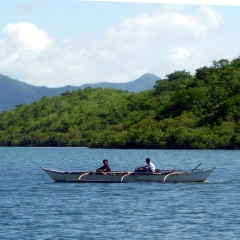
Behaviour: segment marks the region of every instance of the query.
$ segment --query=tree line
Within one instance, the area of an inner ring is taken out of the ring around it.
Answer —
[[[137,93],[112,89],[94,88],[88,88],[71,92],[67,92],[55,97],[44,97],[40,100],[28,105],[22,104],[10,111],[3,112],[0,116],[0,146],[82,146],[96,148],[130,148],[163,149],[240,149],[240,57],[230,61],[223,59],[213,62],[212,66],[198,68],[193,75],[185,70],[179,70],[166,75],[164,79],[156,81],[154,89]]]

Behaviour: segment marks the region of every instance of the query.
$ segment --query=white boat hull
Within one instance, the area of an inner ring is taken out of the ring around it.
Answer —
[[[44,168],[43,169],[53,181],[58,182],[141,182],[168,182],[179,183],[200,182],[204,182],[209,176],[214,169],[208,170],[197,170],[192,172],[190,171],[185,171],[181,170],[168,173],[166,171],[162,173],[156,173],[152,174],[128,172],[112,172],[105,174],[95,174],[88,172],[65,172],[53,170],[48,169]]]

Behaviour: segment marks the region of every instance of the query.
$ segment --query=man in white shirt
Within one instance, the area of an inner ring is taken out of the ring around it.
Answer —
[[[147,158],[146,161],[147,165],[142,167],[138,168],[139,170],[144,169],[148,170],[153,173],[155,172],[155,167],[153,163],[151,162],[150,158]]]

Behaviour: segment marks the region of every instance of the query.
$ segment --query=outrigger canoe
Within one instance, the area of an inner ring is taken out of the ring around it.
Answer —
[[[53,181],[58,182],[141,182],[162,182],[183,183],[200,182],[204,182],[210,175],[215,168],[209,170],[199,169],[189,170],[191,171],[183,170],[158,170],[154,173],[143,172],[135,170],[134,172],[118,171],[114,171],[103,174],[98,174],[91,172],[68,172],[53,170],[42,168]]]

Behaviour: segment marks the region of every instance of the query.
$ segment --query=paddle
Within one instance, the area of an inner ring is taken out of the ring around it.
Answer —
[[[191,173],[197,169],[201,164],[201,162],[198,166],[193,169],[190,173]]]

